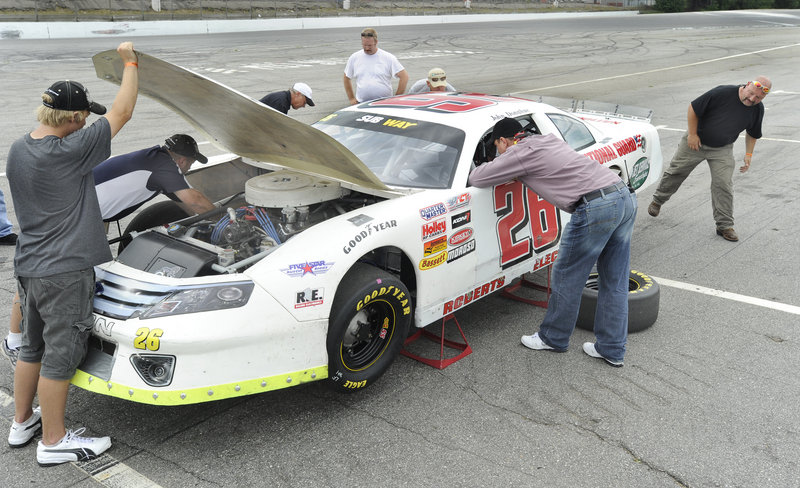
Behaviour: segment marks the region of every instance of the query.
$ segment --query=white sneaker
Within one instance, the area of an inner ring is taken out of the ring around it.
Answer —
[[[37,406],[33,411],[32,415],[23,423],[12,422],[12,425],[9,433],[8,442],[9,446],[13,448],[20,448],[26,446],[41,429],[42,425],[41,418],[41,412],[40,407]]]
[[[532,335],[526,336],[521,336],[521,343],[525,346],[531,349],[536,350],[555,350],[554,348],[544,343],[540,337],[539,337],[538,332]]]
[[[7,339],[3,339],[2,344],[2,351],[10,361],[13,369],[15,369],[19,353],[19,347],[15,348],[9,347]]]
[[[37,461],[40,466],[51,466],[68,462],[85,461],[93,459],[97,457],[111,447],[111,440],[109,436],[95,438],[89,437],[79,437],[85,430],[85,428],[81,428],[75,431],[69,430],[59,443],[53,446],[47,446],[40,441],[37,448]]]
[[[606,358],[596,351],[595,343],[587,342],[583,344],[583,349],[586,354],[592,357],[602,359],[608,364],[614,367],[621,367],[624,365],[623,361],[614,361]]]

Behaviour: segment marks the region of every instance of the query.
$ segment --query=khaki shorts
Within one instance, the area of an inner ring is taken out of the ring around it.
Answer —
[[[94,268],[37,278],[18,277],[17,281],[23,318],[21,325],[22,333],[22,344],[19,355],[19,360],[31,363],[41,363],[40,376],[54,380],[68,380],[72,378],[78,366],[86,355],[88,342],[94,322],[92,311],[95,286]]]

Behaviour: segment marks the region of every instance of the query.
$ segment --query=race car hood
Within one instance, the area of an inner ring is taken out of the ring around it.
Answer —
[[[387,190],[386,186],[350,151],[331,137],[315,128],[295,120],[229,87],[198,74],[146,54],[137,51],[139,68],[139,92],[165,105],[185,119],[219,148],[255,160],[279,165],[370,189]],[[92,57],[98,78],[120,85],[124,64],[115,49],[96,54]]]

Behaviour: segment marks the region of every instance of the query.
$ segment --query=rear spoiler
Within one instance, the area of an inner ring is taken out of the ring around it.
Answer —
[[[549,105],[560,109],[569,112],[592,115],[650,122],[653,114],[653,110],[640,107],[603,102],[589,101],[537,95],[511,94],[511,96]]]

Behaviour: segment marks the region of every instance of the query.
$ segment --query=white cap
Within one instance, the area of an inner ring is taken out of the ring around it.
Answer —
[[[312,99],[312,92],[311,88],[307,84],[300,82],[293,84],[292,89],[302,94],[306,97],[306,101],[308,105],[313,107],[315,105]]]

